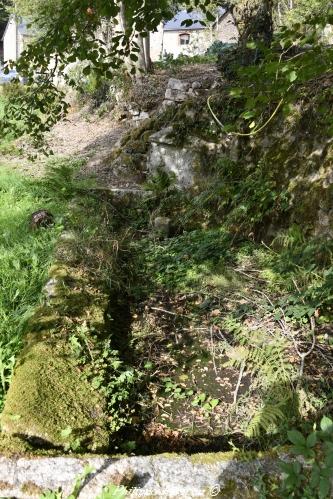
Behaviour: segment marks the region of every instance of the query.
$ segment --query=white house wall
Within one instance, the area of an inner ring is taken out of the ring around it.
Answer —
[[[23,51],[27,48],[27,46],[33,39],[33,37],[28,35],[23,35],[19,34],[18,37],[18,48],[17,52],[18,56],[19,57]]]
[[[164,36],[163,29],[163,24],[159,24],[158,31],[151,33],[150,37],[151,53],[151,57],[152,61],[157,61],[161,58],[163,43]]]
[[[199,54],[204,53],[210,44],[210,37],[206,30],[192,30],[187,32],[188,31],[184,30],[180,31],[165,31],[164,35],[163,54],[172,54],[176,58],[181,54],[191,55],[195,55]],[[186,33],[190,34],[190,43],[187,45],[180,45],[180,36],[182,33]]]
[[[220,21],[216,26],[217,36],[218,40],[224,43],[237,43],[239,37],[239,33],[234,21],[234,19],[231,13],[227,13]]]
[[[17,38],[17,25],[14,19],[11,19],[8,23],[3,39],[4,53],[4,61],[13,60],[17,60],[18,51]]]
[[[162,25],[159,27],[158,32],[151,34],[151,57],[153,61],[159,60],[162,54],[172,54],[176,59],[180,54],[191,55],[199,55],[204,54],[214,41],[218,40],[224,43],[236,43],[238,39],[238,31],[235,25],[232,14],[229,13],[224,16],[214,28],[210,28],[194,30],[184,30],[163,31]],[[180,34],[185,33],[190,34],[190,43],[187,45],[180,45]]]

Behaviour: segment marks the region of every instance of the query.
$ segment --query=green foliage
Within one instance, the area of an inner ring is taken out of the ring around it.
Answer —
[[[182,67],[187,65],[212,63],[216,62],[216,57],[217,53],[214,49],[213,51],[209,51],[204,55],[189,55],[181,54],[176,58],[172,53],[164,53],[162,58],[157,62],[155,64],[156,67],[160,69],[171,69],[175,70]]]
[[[229,43],[225,43],[218,40],[215,40],[209,48],[207,49],[206,54],[207,55],[213,55],[217,56],[221,54],[220,53],[233,47],[234,47],[234,44]]]
[[[323,315],[328,314],[329,317],[332,313],[332,277],[333,273],[332,242],[325,239],[315,238],[305,238],[299,228],[292,226],[289,230],[281,233],[275,240],[275,244],[283,244],[284,248],[277,253],[273,251],[269,257],[271,268],[275,274],[280,276],[280,287],[285,293],[278,304],[283,309],[287,317],[299,320],[303,317],[307,318],[313,314],[316,309],[320,309]]]
[[[230,348],[226,348],[226,354],[229,359],[225,365],[239,368],[243,367],[251,373],[252,383],[252,389],[258,390],[262,398],[262,403],[256,410],[248,424],[245,433],[248,437],[258,437],[262,432],[267,433],[275,431],[285,422],[288,417],[294,396],[292,387],[292,383],[295,378],[295,371],[287,357],[288,342],[279,336],[271,340],[266,330],[251,332],[234,318],[227,318],[224,322],[224,328],[233,334],[235,345]]]
[[[211,168],[211,177],[203,185],[199,193],[187,202],[186,213],[181,216],[186,218],[201,217],[206,214],[206,223],[213,222],[223,218],[228,228],[237,228],[244,234],[248,234],[252,231],[256,232],[258,227],[263,225],[268,220],[272,222],[279,219],[287,214],[290,208],[289,199],[289,194],[286,188],[281,188],[276,173],[268,161],[263,160],[255,164],[248,164],[239,169],[239,163],[221,156]]]
[[[206,414],[209,414],[213,412],[215,408],[219,405],[220,401],[219,399],[215,399],[211,397],[204,393],[198,393],[192,402],[192,406],[195,407],[201,407]]]
[[[166,241],[148,245],[145,240],[132,244],[132,249],[138,254],[137,275],[143,279],[137,292],[147,292],[150,287],[154,289],[164,287],[169,290],[181,290],[190,289],[214,268],[218,265],[222,265],[225,260],[232,257],[228,248],[231,236],[222,229],[214,229],[205,231],[199,230],[188,233]],[[132,292],[136,291],[133,286]],[[149,281],[146,280],[149,275]]]
[[[301,24],[305,24],[312,18],[317,17],[321,17],[327,13],[329,9],[329,3],[325,0],[295,0],[294,4],[292,9],[288,9],[288,5],[283,5],[284,2],[281,3],[281,7],[283,15],[283,23],[292,26],[297,23]]]
[[[289,463],[284,462],[280,464],[281,469],[283,473],[283,479],[280,490],[281,497],[291,498],[293,497],[317,499],[324,499],[330,497],[332,488],[331,479],[333,468],[333,421],[325,415],[320,422],[320,429],[315,428],[307,436],[296,430],[292,430],[288,432],[288,436],[289,440],[293,445],[291,449],[293,454],[301,459],[294,460]]]
[[[127,491],[125,487],[123,486],[109,485],[105,487],[104,487],[102,492],[101,495],[96,498],[97,499],[125,499],[127,496]]]
[[[68,426],[68,427],[62,430],[60,434],[62,441],[63,439],[64,445],[64,450],[67,452],[71,451],[72,452],[78,452],[82,450],[81,439],[80,437],[75,437],[75,435],[73,435],[73,430],[72,428]]]
[[[1,229],[0,240],[0,340],[0,405],[2,405],[4,396],[9,384],[16,355],[21,348],[22,338],[26,323],[35,307],[40,301],[42,288],[45,283],[53,249],[62,227],[57,223],[55,227],[45,230],[31,231],[29,227],[29,216],[42,206],[61,216],[64,205],[46,196],[42,184],[23,179],[15,173],[2,169],[0,176],[0,203],[1,207],[0,222]]]
[[[184,388],[183,386],[173,381],[172,380],[172,379],[168,377],[163,379],[164,386],[164,390],[165,394],[178,400],[185,399],[183,398],[189,397],[194,394],[193,390]]]
[[[0,24],[4,24],[8,19],[9,14],[8,13],[8,9],[10,5],[10,1],[6,0],[3,0],[0,5]]]
[[[326,43],[323,34],[325,29],[329,29],[333,23],[333,11],[328,8],[319,11],[319,15],[312,15],[301,23],[296,23],[289,27],[283,26],[275,36],[271,45],[253,41],[246,46],[231,52],[229,59],[223,56],[221,60],[221,69],[234,79],[234,83],[228,95],[236,108],[239,104],[241,111],[238,116],[238,120],[228,120],[228,116],[224,116],[222,127],[224,131],[243,136],[249,136],[259,134],[262,130],[267,128],[272,119],[282,115],[282,119],[287,119],[293,112],[293,103],[298,102],[317,85],[318,79],[329,77],[332,70],[333,60],[333,51],[331,46]],[[320,113],[328,128],[332,126],[331,114],[328,109],[330,102],[327,98],[327,93],[324,88],[318,97]],[[239,127],[237,130],[235,124]]]
[[[169,193],[173,191],[176,183],[176,174],[169,174],[166,170],[162,168],[158,168],[155,174],[149,177],[149,179],[145,182],[144,186],[146,190],[150,191],[156,196],[160,198],[162,196],[168,196]]]
[[[88,181],[79,181],[75,177],[79,168],[83,166],[84,162],[82,159],[72,159],[70,160],[66,159],[54,159],[49,160],[46,169],[45,176],[42,181],[48,191],[55,193],[63,199],[69,199],[73,197],[85,188],[92,184]]]
[[[99,79],[103,78],[111,79],[114,71],[122,67],[130,59],[134,64],[130,72],[135,73],[140,49],[135,34],[139,33],[144,36],[158,27],[162,20],[171,18],[173,14],[168,0],[157,2],[150,0],[143,3],[138,0],[132,0],[121,3],[115,0],[106,3],[101,0],[95,1],[93,7],[88,0],[57,0],[50,2],[38,2],[34,16],[37,21],[39,32],[37,38],[29,45],[15,65],[19,73],[27,79],[25,95],[11,99],[6,106],[5,118],[1,123],[2,135],[10,130],[14,134],[31,133],[37,143],[41,143],[46,132],[68,112],[68,105],[65,101],[65,94],[56,85],[54,76],[61,77],[70,85],[74,83],[66,71],[67,66],[78,61],[86,61],[86,67],[82,70],[85,76],[93,74]],[[102,31],[105,18],[114,25],[119,25],[119,16],[121,16],[124,29],[116,32],[109,46],[95,34]],[[207,10],[205,1],[195,0],[195,6]],[[21,129],[17,128],[16,121],[20,121]],[[14,65],[11,61],[5,71]]]
[[[131,424],[138,398],[140,398],[140,386],[142,377],[142,373],[132,367],[126,365],[121,361],[119,351],[112,349],[112,339],[103,340],[96,334],[88,334],[87,325],[82,325],[75,334],[70,337],[70,342],[71,348],[76,357],[76,363],[84,368],[84,375],[94,389],[100,392],[107,401],[107,406],[110,422],[110,429],[112,433],[116,432],[125,426]],[[66,429],[66,431],[71,433],[70,428]],[[81,442],[77,441],[78,447]]]
[[[86,479],[96,471],[90,466],[88,464],[84,469],[82,473],[76,478],[73,490],[69,496],[65,498],[64,494],[61,490],[55,491],[47,491],[43,493],[40,499],[76,499],[78,498]],[[127,495],[127,491],[125,487],[111,484],[104,487],[100,495],[97,496],[96,499],[125,499]]]

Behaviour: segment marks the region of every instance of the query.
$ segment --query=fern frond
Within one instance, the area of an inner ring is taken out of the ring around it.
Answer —
[[[245,434],[248,438],[257,437],[263,432],[267,433],[271,429],[276,426],[285,419],[285,415],[281,409],[278,405],[270,405],[265,405],[255,413],[247,427]]]

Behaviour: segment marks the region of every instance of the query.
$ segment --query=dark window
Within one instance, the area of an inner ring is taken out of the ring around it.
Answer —
[[[188,45],[190,42],[190,35],[188,34],[180,34],[180,45]]]

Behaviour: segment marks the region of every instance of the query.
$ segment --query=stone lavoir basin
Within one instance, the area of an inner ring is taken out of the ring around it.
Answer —
[[[102,354],[94,350],[96,337],[102,344],[105,340],[106,328],[110,328],[118,338],[117,349],[127,361],[131,361],[131,352],[127,350],[126,335],[126,318],[130,312],[126,297],[109,293],[93,279],[88,268],[77,264],[77,238],[74,232],[66,231],[60,238],[45,290],[46,298],[29,321],[24,346],[18,359],[1,418],[0,497],[38,498],[48,491],[61,491],[61,495],[52,497],[68,497],[76,490],[73,497],[89,498],[106,497],[245,497],[255,491],[256,483],[254,476],[268,474],[277,475],[279,470],[274,457],[256,457],[249,461],[236,460],[232,453],[208,452],[212,448],[220,447],[219,439],[212,438],[207,442],[188,447],[196,453],[184,454],[185,446],[177,444],[177,432],[170,429],[170,441],[152,437],[150,444],[137,448],[134,456],[129,445],[136,434],[122,432],[121,437],[128,447],[110,446],[110,421],[105,394],[96,388],[89,375],[82,376],[83,368],[77,354],[83,355],[77,342],[82,337],[87,344],[90,364]],[[113,486],[117,493],[126,495],[108,496],[103,488]],[[150,303],[150,307],[160,314],[158,303]],[[174,421],[180,426],[188,423],[175,417]],[[153,431],[157,432],[162,426],[162,418]],[[176,400],[174,410],[178,415],[180,406]],[[202,348],[191,340],[190,348]],[[199,368],[194,365],[192,371],[200,374]],[[121,317],[122,327],[115,328]],[[197,453],[203,447],[207,452]],[[203,432],[198,426],[197,433]]]
[[[37,498],[47,491],[61,491],[62,495],[49,497],[79,497],[83,499],[108,498],[138,498],[142,497],[153,498],[207,498],[211,497],[234,498],[258,497],[258,484],[261,476],[277,477],[279,472],[275,461],[271,458],[264,458],[242,461],[232,460],[228,454],[218,453],[214,454],[198,454],[193,456],[179,455],[166,455],[127,457],[86,457],[76,458],[70,457],[10,458],[0,457],[0,497]],[[112,485],[113,495],[106,495],[105,488]],[[77,491],[78,495],[72,496],[75,484],[78,484]]]

